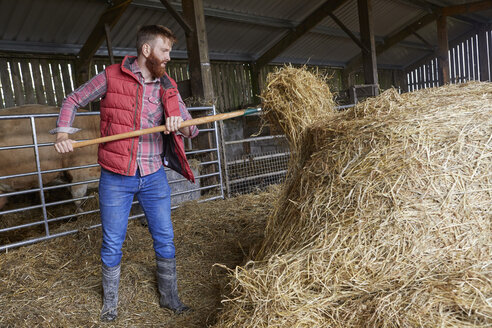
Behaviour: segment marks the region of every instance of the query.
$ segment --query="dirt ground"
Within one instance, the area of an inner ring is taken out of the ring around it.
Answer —
[[[101,241],[100,229],[87,230],[53,240],[19,248],[0,254],[0,327],[206,327],[214,323],[224,295],[228,293],[226,270],[214,264],[222,264],[230,268],[243,264],[252,248],[262,239],[266,220],[275,192],[272,188],[269,192],[250,194],[229,199],[203,203],[189,202],[173,212],[179,290],[182,301],[193,308],[193,312],[179,316],[159,307],[155,273],[155,257],[149,231],[136,219],[129,223],[127,237],[123,247],[122,271],[120,285],[119,316],[116,322],[107,324],[98,321],[102,305],[101,266],[99,253]],[[80,227],[85,222],[70,222],[62,229],[67,230]]]

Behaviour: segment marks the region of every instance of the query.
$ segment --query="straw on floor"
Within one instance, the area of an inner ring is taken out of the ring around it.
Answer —
[[[310,89],[304,82],[306,70],[288,67],[270,75],[264,105],[281,123],[294,151],[287,178],[268,220],[264,240],[250,262],[231,271],[231,295],[224,301],[225,309],[215,327],[492,327],[492,83],[470,83],[423,90],[399,95],[393,88],[344,112],[334,113],[334,109],[318,106],[331,102],[331,94]]]
[[[45,242],[12,250],[0,254],[0,327],[171,327],[182,328],[205,327],[215,322],[226,280],[224,270],[213,266],[217,262],[232,268],[241,263],[251,247],[262,239],[265,223],[265,217],[270,210],[269,201],[275,193],[273,188],[269,192],[245,195],[230,199],[201,203],[195,201],[184,204],[172,214],[177,255],[178,284],[182,301],[194,308],[194,312],[180,316],[174,315],[171,311],[160,308],[155,275],[155,257],[149,231],[137,221],[130,221],[126,240],[123,247],[122,272],[120,285],[119,318],[115,323],[102,324],[99,319],[102,301],[100,249],[101,241],[100,229],[84,230],[74,235],[70,235]],[[100,222],[99,215],[95,214],[89,218],[60,225],[51,232],[55,232],[77,229]],[[91,200],[95,204],[85,204],[85,209],[97,207],[97,200]]]

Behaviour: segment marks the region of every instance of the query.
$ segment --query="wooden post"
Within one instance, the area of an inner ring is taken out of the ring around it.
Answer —
[[[318,7],[299,24],[293,28],[288,32],[277,42],[260,56],[256,61],[257,66],[261,69],[264,66],[270,62],[279,55],[301,37],[307,33],[324,19],[332,12],[338,8],[344,3],[349,0],[327,0]]]
[[[123,14],[127,7],[131,4],[132,0],[112,0],[112,6],[107,8],[101,15],[98,21],[94,27],[88,38],[78,53],[78,57],[75,63],[75,73],[76,87],[86,82],[90,76],[90,69],[92,58],[104,41],[105,35],[105,24],[109,24],[109,27],[114,27]]]
[[[203,0],[182,0],[182,7],[184,19],[189,25],[191,32],[186,34],[186,40],[189,66],[191,91],[192,97],[196,98],[196,105],[212,104],[214,100],[214,96],[212,74],[209,57],[209,53],[204,12],[203,4]],[[192,141],[193,145],[200,149],[211,149],[214,144],[212,133],[205,133],[200,135]],[[202,155],[198,160],[205,161],[217,160],[212,153]],[[217,177],[211,177],[209,178],[202,178],[202,182],[206,184],[214,184],[218,182]],[[210,166],[202,171],[203,174],[212,173],[213,168]],[[208,128],[213,127],[208,124]]]
[[[364,47],[362,49],[362,55],[364,70],[364,78],[366,84],[378,84],[377,62],[376,57],[376,51],[373,27],[372,6],[371,0],[358,0],[359,25],[360,25],[361,42]]]
[[[261,92],[260,83],[260,70],[256,63],[253,62],[251,65],[251,77],[253,96],[253,102],[255,105],[260,104],[260,97],[259,97]]]
[[[398,83],[400,84],[401,92],[409,92],[408,87],[407,72],[403,70],[399,70],[398,73]]]
[[[111,29],[109,24],[105,22],[106,45],[107,44],[108,55],[110,59],[110,63],[113,64],[115,63],[112,48],[112,44],[111,40],[110,31]]]
[[[449,69],[449,59],[448,55],[449,47],[448,43],[447,24],[447,17],[443,15],[438,17],[437,22],[438,49],[438,54],[439,80],[439,84],[442,85],[448,84],[450,82]]]
[[[490,81],[490,79],[488,67],[488,63],[489,57],[487,53],[487,29],[486,29],[482,27],[478,32],[479,65],[480,65],[479,69],[480,75],[480,81]]]
[[[203,4],[203,0],[182,0],[183,15],[190,26],[192,30],[186,38],[189,63],[190,67],[191,81],[191,89],[193,96],[207,102],[212,102],[214,97],[210,63],[207,37]]]
[[[186,35],[188,35],[192,33],[192,29],[188,23],[174,8],[167,0],[160,0],[161,2],[168,11],[173,17],[181,26],[184,30]]]

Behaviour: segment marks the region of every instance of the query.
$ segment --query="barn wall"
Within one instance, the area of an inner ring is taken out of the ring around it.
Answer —
[[[399,89],[403,89],[404,86],[400,77],[403,72],[402,70],[392,69],[378,69],[378,76],[379,86],[381,90],[386,90],[393,87]],[[359,71],[351,72],[349,75],[348,85],[361,85],[365,84],[363,71]]]
[[[52,56],[0,53],[0,109],[28,104],[43,104],[60,106],[65,96],[74,90],[75,85],[74,56]],[[216,107],[221,111],[229,111],[244,108],[255,105],[252,85],[251,64],[244,62],[226,62],[212,61],[211,63]],[[187,60],[172,60],[168,65],[168,74],[178,82],[190,79]],[[341,70],[334,68],[311,66],[307,67],[329,77],[328,82],[333,91],[338,92],[341,88]],[[102,71],[109,63],[109,59],[105,57],[96,57],[93,61],[90,74],[92,76]],[[268,65],[260,72],[260,89],[264,87],[268,73],[282,66],[280,65]]]
[[[450,44],[448,55],[449,65],[450,83],[461,83],[474,80],[484,81],[491,80],[492,58],[492,30],[489,26],[484,32],[485,38],[483,39],[479,38],[478,32],[474,32],[455,41]],[[409,67],[406,72],[406,79],[409,91],[438,86],[441,84],[439,78],[437,56],[433,55]],[[480,49],[482,45],[484,49],[484,53],[480,57]],[[485,77],[481,74],[485,69]]]
[[[66,94],[72,92],[74,87],[73,78],[73,67],[74,57],[50,56],[42,56],[36,57],[25,55],[10,55],[0,54],[0,108],[5,108],[29,104],[42,104],[59,106]]]

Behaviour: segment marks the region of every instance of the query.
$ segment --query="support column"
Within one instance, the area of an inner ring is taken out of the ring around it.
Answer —
[[[255,105],[261,103],[260,96],[261,91],[260,84],[260,70],[257,64],[253,62],[251,65],[251,77],[253,96],[253,102]]]
[[[132,0],[113,0],[111,6],[106,9],[100,16],[98,21],[94,27],[88,38],[78,53],[75,63],[75,73],[76,87],[77,87],[84,83],[89,79],[91,62],[93,57],[104,41],[106,34],[106,29],[110,29],[114,27],[123,14],[127,7],[131,4]]]
[[[372,6],[371,0],[358,0],[358,9],[361,40],[363,46],[362,53],[362,57],[364,69],[364,79],[366,84],[378,84],[377,62],[376,57],[376,51],[373,27]]]
[[[406,71],[402,70],[399,70],[398,73],[398,79],[400,84],[401,92],[408,92],[408,86],[407,75]]]
[[[478,32],[479,62],[480,80],[483,81],[490,81],[490,78],[488,66],[489,57],[487,53],[487,34],[486,36],[487,29],[483,26]]]
[[[183,16],[189,24],[192,30],[186,37],[189,63],[191,78],[191,90],[193,96],[207,102],[212,102],[214,97],[211,68],[210,63],[203,4],[203,0],[182,0]]]
[[[198,105],[212,104],[214,100],[213,83],[211,70],[204,12],[203,4],[203,0],[182,0],[182,7],[184,20],[189,24],[191,31],[186,34],[186,38],[190,77],[190,85],[192,97],[196,98],[195,104]],[[192,141],[194,147],[201,149],[209,149],[213,148],[214,142],[212,137],[213,133],[203,133]],[[202,154],[198,159],[199,161],[206,162],[214,160],[218,160],[212,152],[207,154]],[[210,185],[218,183],[218,178],[215,176],[205,178],[201,178],[200,182],[206,185]],[[214,172],[213,166],[202,167],[202,175]],[[209,123],[206,127],[211,128],[213,124]]]
[[[448,42],[447,23],[447,17],[443,15],[438,17],[437,22],[438,49],[438,62],[439,80],[439,84],[441,85],[450,84],[449,65],[449,58],[448,54],[449,48]]]
[[[107,46],[108,54],[110,61],[111,65],[114,64],[115,64],[114,56],[113,55],[112,46],[111,35],[110,33],[111,29],[108,23],[106,23],[105,26],[106,42]]]

